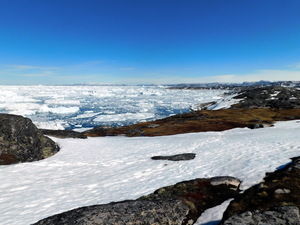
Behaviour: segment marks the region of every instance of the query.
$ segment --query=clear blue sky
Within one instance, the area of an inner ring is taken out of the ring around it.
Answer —
[[[300,80],[300,0],[295,0],[0,0],[0,84],[57,84],[80,83],[121,83],[132,84],[143,83],[222,82],[236,82],[260,80]]]

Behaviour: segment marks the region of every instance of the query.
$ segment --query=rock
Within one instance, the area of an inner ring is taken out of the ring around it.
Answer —
[[[251,124],[247,126],[249,127],[247,128],[253,129],[264,128],[264,125],[262,124]]]
[[[40,129],[41,132],[45,135],[53,136],[59,138],[75,138],[86,139],[87,137],[83,134],[82,133],[71,130],[56,130],[44,129]]]
[[[297,207],[293,206],[283,206],[281,207],[277,207],[272,210],[268,211],[251,211],[253,212],[248,211],[244,213],[237,215],[235,215],[231,217],[222,223],[222,225],[260,225],[264,224],[281,225],[300,225],[300,219],[299,210]]]
[[[156,128],[160,126],[159,124],[150,124],[146,127],[151,128]]]
[[[53,155],[59,151],[59,147],[49,138],[43,135],[35,126],[30,119],[15,115],[5,114],[0,114],[0,165],[6,165],[14,163],[23,162],[29,162],[43,159]]]
[[[198,106],[198,110],[206,110],[210,107],[216,105],[217,103],[218,102],[215,101],[211,102],[203,103]]]
[[[46,218],[33,225],[74,225],[78,224],[83,225],[98,224],[115,225],[122,224],[159,225],[164,224],[185,225],[192,224],[196,221],[203,211],[211,207],[217,206],[226,200],[232,198],[238,194],[240,181],[231,177],[218,177],[211,179],[196,179],[182,182],[169,186],[158,189],[154,193],[147,195],[135,200],[111,203],[107,204],[84,207],[72,210]],[[214,186],[210,183],[215,181]]]
[[[296,88],[289,87],[273,86],[268,87],[245,88],[239,92],[239,94],[233,98],[239,99],[243,99],[241,102],[233,106],[233,108],[266,108],[281,109],[285,109],[300,108],[300,90]]]
[[[196,154],[194,153],[182,153],[184,154],[179,154],[167,156],[155,156],[151,157],[151,159],[156,160],[163,160],[178,161],[191,160],[195,158],[196,156]]]
[[[284,189],[279,189],[275,190],[275,194],[287,194],[291,192],[289,189],[288,189],[282,188]]]
[[[186,221],[191,221],[195,222],[204,211],[209,208],[219,205],[223,202],[238,195],[239,191],[239,186],[241,181],[235,178],[231,177],[215,177],[210,179],[197,179],[186,181],[181,182],[174,185],[169,186],[161,188],[157,190],[153,193],[142,197],[140,199],[154,200],[159,199],[177,199],[182,201],[188,206],[190,210],[188,215]]]
[[[86,225],[99,224],[112,225],[137,224],[142,225],[151,224],[155,225],[166,224],[175,225],[182,224],[189,210],[189,208],[179,200],[164,199],[164,200],[149,201],[145,200],[127,201],[102,205],[92,206],[75,209],[64,213],[47,218],[36,223],[33,225]]]
[[[222,184],[225,185],[230,185],[232,190],[238,190],[239,188],[239,184],[240,186],[241,181],[235,178],[227,176],[223,176],[225,177],[215,177],[210,179],[211,185],[215,186],[222,185]]]
[[[292,162],[280,167],[275,171],[271,173],[266,173],[264,181],[246,190],[241,194],[236,196],[234,200],[230,203],[223,216],[223,224],[300,224],[299,216],[300,202],[300,157],[292,158]],[[292,222],[296,217],[298,218],[296,222]]]
[[[115,128],[107,126],[97,126],[92,129],[88,130],[84,132],[83,131],[83,135],[93,137],[98,136],[96,137],[107,136],[113,136],[117,134],[113,134],[113,133],[115,129]]]

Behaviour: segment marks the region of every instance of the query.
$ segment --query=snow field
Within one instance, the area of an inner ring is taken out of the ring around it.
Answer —
[[[221,132],[212,132],[196,133],[157,137],[104,137],[83,139],[54,139],[61,147],[61,151],[54,156],[41,161],[0,167],[0,225],[28,225],[46,217],[78,207],[137,198],[143,195],[151,193],[161,187],[174,184],[186,180],[197,178],[207,178],[217,176],[233,176],[243,181],[241,188],[245,189],[261,181],[267,172],[273,171],[278,167],[289,162],[289,158],[298,156],[300,152],[300,121],[278,122],[274,127],[253,130],[239,128]],[[170,155],[180,153],[197,153],[195,160],[178,162],[166,161],[154,161],[149,158],[155,155]],[[207,210],[200,218],[198,224],[219,220],[221,215],[220,208]]]

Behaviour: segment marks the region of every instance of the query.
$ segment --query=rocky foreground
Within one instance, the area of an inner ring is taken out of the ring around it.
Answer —
[[[300,225],[300,216],[299,212],[300,206],[300,157],[293,158],[291,163],[282,166],[274,172],[266,174],[264,181],[256,185],[241,193],[239,189],[241,181],[232,177],[216,177],[209,179],[198,179],[182,182],[169,186],[161,188],[150,194],[139,198],[135,200],[130,200],[119,202],[113,202],[108,204],[96,205],[78,208],[46,218],[33,225],[90,225],[94,224],[117,225],[129,224],[140,225],[144,224],[147,225],[183,225],[194,224],[202,213],[207,209],[221,204],[223,201],[234,198],[227,209],[220,224],[221,225]]]
[[[75,225],[90,224],[121,225],[125,224],[156,225],[165,224],[180,225],[194,224],[203,211],[211,207],[217,206],[227,199],[232,198],[238,195],[240,182],[238,179],[230,177],[217,177],[209,179],[198,179],[181,182],[171,186],[160,188],[153,193],[135,200],[116,202],[107,204],[84,207],[76,209],[44,219],[33,225]]]

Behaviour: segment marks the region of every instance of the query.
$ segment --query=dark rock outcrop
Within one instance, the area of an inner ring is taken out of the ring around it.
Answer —
[[[271,173],[267,173],[263,182],[250,188],[240,195],[237,196],[230,204],[224,214],[223,219],[223,224],[249,224],[258,225],[260,221],[266,220],[266,218],[269,218],[269,222],[264,224],[300,224],[299,216],[300,202],[300,157],[292,158],[292,162]],[[275,217],[280,221],[282,218],[285,222],[272,222]],[[238,221],[244,221],[244,223],[237,222]],[[247,221],[252,221],[251,223],[247,223]],[[297,222],[287,222],[288,221],[295,221]],[[253,218],[258,218],[257,220]],[[231,222],[236,221],[236,223]]]
[[[162,160],[179,161],[191,160],[193,159],[197,156],[196,155],[195,153],[182,153],[184,154],[179,154],[167,156],[155,156],[151,157],[151,159],[156,160]]]
[[[74,138],[85,139],[88,137],[83,134],[82,133],[70,130],[56,130],[44,129],[40,129],[41,132],[45,135],[47,135],[59,138]]]
[[[82,133],[86,136],[94,136],[94,134],[98,134],[95,136],[114,136],[115,134],[115,129],[119,129],[118,128],[106,126],[97,126],[93,128]]]
[[[248,128],[253,129],[264,128],[265,125],[263,124],[250,124],[249,123]]]
[[[261,211],[257,210],[252,212],[248,211],[244,213],[237,215],[235,215],[231,217],[222,224],[224,225],[257,225],[261,224],[284,225],[299,225],[300,223],[300,219],[299,210],[297,207],[293,206],[282,206],[266,211]]]
[[[291,88],[276,86],[269,87],[246,88],[240,91],[238,95],[233,98],[240,99],[244,99],[239,103],[231,107],[233,108],[262,108],[285,109],[291,109],[300,108],[300,90],[296,88]]]
[[[136,224],[143,225],[158,224],[166,224],[175,225],[182,224],[189,210],[189,208],[179,200],[173,200],[162,200],[150,201],[144,200],[128,201],[85,207],[76,209],[51,217],[44,219],[34,224],[37,225],[87,225],[98,224],[113,225]]]
[[[216,177],[209,179],[197,179],[188,181],[184,181],[173,185],[161,188],[157,190],[153,193],[149,195],[141,197],[140,199],[154,200],[159,199],[178,199],[185,203],[190,209],[184,224],[193,224],[206,209],[219,205],[223,202],[238,195],[239,191],[239,186],[241,181],[237,179],[232,177],[225,176],[223,177]]]
[[[240,181],[232,177],[216,177],[211,179],[198,179],[182,182],[156,190],[154,193],[140,198],[136,200],[117,202],[107,204],[84,207],[76,209],[52,216],[35,223],[34,225],[84,225],[98,224],[115,225],[121,224],[142,225],[152,224],[159,225],[166,224],[173,225],[182,225],[193,224],[205,209],[221,204],[224,201],[235,196],[239,193],[239,189]]]
[[[43,159],[53,155],[59,151],[59,147],[49,138],[43,135],[35,126],[30,119],[15,115],[5,114],[0,114],[0,165],[6,165],[21,162],[29,162]]]

